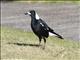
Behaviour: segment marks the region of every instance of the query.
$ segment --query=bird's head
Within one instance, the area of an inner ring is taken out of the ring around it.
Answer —
[[[36,14],[35,10],[31,10],[28,12],[24,14],[27,15],[28,15],[37,19],[39,19],[39,17],[37,13]]]
[[[24,14],[27,15],[31,15],[29,16],[34,15],[35,15],[35,10],[31,10],[28,12]]]

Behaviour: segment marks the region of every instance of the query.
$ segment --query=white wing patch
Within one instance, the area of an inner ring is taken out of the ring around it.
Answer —
[[[35,15],[36,19],[38,19],[39,21],[40,18],[36,12],[36,17]]]
[[[50,32],[49,31],[49,36],[56,36],[56,35]]]
[[[44,26],[41,22],[40,24],[43,26]]]

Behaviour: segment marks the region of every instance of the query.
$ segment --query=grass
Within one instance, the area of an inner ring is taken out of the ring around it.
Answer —
[[[80,0],[5,0],[8,1],[80,1]]]
[[[41,45],[39,48],[38,43],[38,38],[31,32],[24,31],[19,29],[10,28],[6,27],[1,27],[1,59],[3,60],[7,60],[5,59],[12,60],[10,59],[14,60],[18,59],[19,60],[19,59],[26,60],[54,60],[52,59],[57,60],[80,60],[80,42],[70,40],[70,41],[65,39],[63,40],[59,39],[55,37],[49,37],[47,40],[46,48],[43,50]],[[42,40],[42,44],[43,46],[43,42]]]
[[[73,3],[80,4],[80,0],[6,0],[8,3],[8,1],[12,2],[10,1],[22,2],[35,3],[41,2],[42,4],[42,2],[45,3],[65,3],[65,2],[69,3]]]

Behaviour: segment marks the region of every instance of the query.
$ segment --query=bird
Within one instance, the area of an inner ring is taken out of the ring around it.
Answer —
[[[47,37],[48,39],[49,35],[50,34],[57,35],[55,36],[61,39],[64,39],[62,36],[55,32],[54,31],[54,30],[49,27],[46,23],[47,22],[45,22],[38,16],[37,12],[34,11],[36,10],[30,10],[27,12],[23,14],[28,15],[31,17],[31,26],[32,30],[34,33],[39,39],[39,46],[41,43],[42,38],[44,40],[44,44],[43,48],[45,48],[46,40]]]

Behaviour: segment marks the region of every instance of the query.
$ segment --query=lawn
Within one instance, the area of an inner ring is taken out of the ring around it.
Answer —
[[[0,1],[5,1],[9,2],[7,1],[12,2],[10,1],[14,2],[12,1],[23,2],[40,2],[53,3],[63,3],[67,2],[74,3],[80,3],[80,0],[2,0]]]
[[[30,32],[23,30],[12,28],[5,27],[1,27],[1,59],[3,60],[7,60],[5,59],[10,60],[20,60],[18,59],[23,60],[80,60],[80,42],[69,40],[65,39],[63,40],[59,39],[56,37],[49,37],[47,40],[46,47],[43,51],[43,48],[42,50],[43,42],[42,40],[42,45],[40,46],[38,46],[38,38],[31,32]]]

